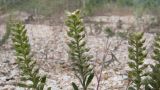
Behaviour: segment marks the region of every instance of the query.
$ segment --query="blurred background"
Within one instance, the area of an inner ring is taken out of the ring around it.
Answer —
[[[16,12],[14,11],[21,11],[26,12],[33,15],[42,15],[46,17],[47,18],[57,16],[63,16],[65,11],[72,11],[76,9],[83,9],[83,12],[85,16],[102,15],[110,15],[114,14],[123,15],[133,14],[138,16],[145,14],[150,14],[159,15],[160,1],[160,0],[0,0],[0,14]]]

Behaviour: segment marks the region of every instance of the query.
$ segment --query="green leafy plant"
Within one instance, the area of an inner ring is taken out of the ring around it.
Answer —
[[[131,70],[128,75],[128,77],[132,79],[132,86],[129,87],[129,90],[141,90],[141,87],[143,83],[142,82],[142,77],[148,75],[144,72],[142,71],[149,65],[144,65],[143,63],[146,56],[147,56],[146,49],[144,46],[145,39],[144,41],[143,37],[143,33],[141,32],[133,32],[135,33],[131,33],[129,37],[129,41],[128,42],[130,46],[128,47],[130,62],[129,60],[128,64],[131,69]]]
[[[155,59],[156,63],[155,65],[151,65],[152,71],[150,74],[151,79],[147,80],[150,82],[148,83],[150,84],[146,85],[146,90],[160,90],[160,77],[159,79],[160,73],[160,34],[159,32],[155,38],[154,45],[154,50],[153,51],[154,55],[153,53],[152,57],[154,61]]]
[[[22,87],[34,90],[43,90],[46,83],[46,76],[40,76],[39,73],[39,68],[36,67],[36,61],[31,59],[33,58],[32,57],[30,52],[31,48],[29,42],[29,40],[26,34],[27,30],[25,29],[25,25],[21,24],[23,23],[17,22],[19,23],[14,23],[11,28],[12,38],[14,48],[16,52],[15,54],[16,56],[16,60],[18,64],[21,71],[20,76],[21,74],[21,82],[17,84],[21,87]],[[50,88],[47,89],[50,90]]]
[[[71,40],[68,44],[69,48],[70,48],[69,52],[69,56],[72,61],[73,71],[74,69],[75,75],[79,80],[82,86],[83,90],[87,90],[88,87],[92,80],[94,76],[93,69],[92,70],[90,63],[89,65],[89,61],[91,58],[92,57],[86,54],[89,50],[90,49],[86,48],[85,36],[84,27],[81,16],[80,15],[80,11],[78,10],[72,13],[68,13],[68,17],[66,21],[66,25],[69,27],[69,31],[67,32],[68,36],[72,39]],[[72,85],[74,89],[75,90],[79,90],[79,88],[73,81]]]

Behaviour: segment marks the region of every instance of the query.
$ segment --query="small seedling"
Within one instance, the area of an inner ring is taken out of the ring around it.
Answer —
[[[112,29],[108,28],[107,29],[106,27],[105,32],[108,38],[109,37],[113,37],[115,34],[114,30],[113,32]]]

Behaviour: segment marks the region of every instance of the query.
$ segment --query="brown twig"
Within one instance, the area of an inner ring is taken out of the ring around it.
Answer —
[[[104,48],[104,53],[102,61],[103,59],[102,63],[102,67],[101,65],[99,76],[97,73],[96,75],[97,81],[97,85],[96,90],[99,90],[101,80],[102,76],[102,72],[104,68],[105,64],[104,66],[106,58],[108,54],[110,45],[111,43],[108,42],[108,38],[107,40],[106,45]]]

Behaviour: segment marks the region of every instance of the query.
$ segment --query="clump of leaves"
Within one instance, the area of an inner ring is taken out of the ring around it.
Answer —
[[[141,86],[143,85],[142,81],[142,77],[148,75],[144,72],[142,71],[148,66],[143,64],[144,60],[145,59],[147,55],[146,51],[146,47],[144,47],[145,40],[143,38],[143,34],[145,33],[139,32],[133,32],[135,33],[131,33],[129,37],[129,41],[128,42],[130,46],[128,48],[129,55],[130,61],[129,60],[128,64],[131,69],[131,72],[130,70],[128,75],[130,79],[131,77],[132,81],[132,86],[129,87],[129,90],[141,90]]]
[[[146,86],[147,90],[160,90],[160,77],[159,79],[160,73],[160,33],[158,33],[155,38],[154,45],[153,55],[152,56],[153,60],[157,61],[156,62],[156,64],[155,65],[151,65],[152,71],[150,74],[151,79],[147,80],[149,81],[149,85]]]
[[[106,33],[107,37],[112,37],[116,34],[115,33],[111,28],[106,28],[105,31],[105,35]]]
[[[36,65],[36,61],[32,59],[31,52],[30,54],[31,48],[29,42],[29,40],[26,34],[27,30],[25,29],[25,25],[21,24],[23,23],[17,22],[18,23],[14,23],[11,28],[12,38],[14,48],[16,52],[15,54],[16,56],[16,60],[21,71],[21,82],[17,84],[21,87],[22,87],[34,90],[43,90],[46,83],[46,76],[40,76],[39,73],[39,67],[38,69]],[[50,88],[47,89],[50,90]],[[28,83],[29,82],[31,83]]]
[[[69,31],[67,32],[68,36],[72,39],[71,40],[68,44],[69,48],[70,48],[69,52],[69,56],[72,61],[72,66],[75,73],[75,75],[79,80],[82,86],[83,90],[87,90],[88,87],[92,80],[94,76],[93,69],[89,63],[89,61],[91,58],[91,56],[89,55],[87,55],[87,53],[89,50],[90,49],[86,48],[86,41],[84,40],[85,38],[85,32],[83,23],[82,18],[80,15],[80,11],[78,10],[77,10],[72,13],[68,13],[68,17],[66,21],[66,25],[69,27]],[[75,90],[79,90],[79,88],[73,81],[72,85],[74,89]]]
[[[2,39],[0,41],[0,46],[2,46],[8,39],[10,35],[10,28],[12,24],[11,20],[10,22],[7,22],[6,25],[6,31],[4,35],[3,37],[2,35]]]

